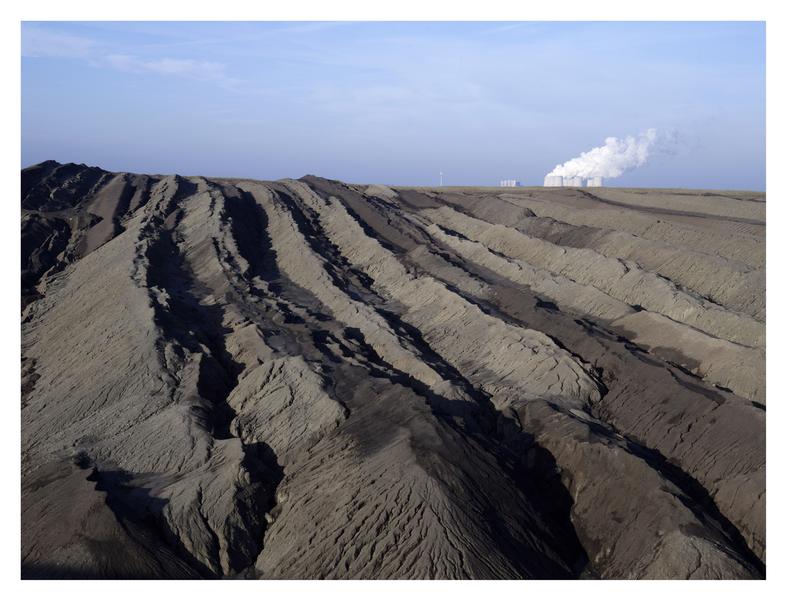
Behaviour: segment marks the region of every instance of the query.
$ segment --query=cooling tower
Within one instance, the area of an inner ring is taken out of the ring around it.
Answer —
[[[563,186],[570,186],[579,187],[583,186],[583,181],[581,177],[564,177],[563,180]]]
[[[599,176],[594,176],[596,177],[589,177],[587,180],[587,187],[602,187],[603,185],[603,178]]]
[[[502,187],[515,187],[519,186],[519,181],[514,179],[508,179],[504,180],[501,180],[500,185]]]
[[[563,180],[562,176],[547,175],[544,180],[544,186],[549,187],[561,187],[563,184]]]

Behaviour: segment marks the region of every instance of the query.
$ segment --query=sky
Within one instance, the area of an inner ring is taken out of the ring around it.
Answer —
[[[90,164],[114,171],[275,179],[313,174],[356,183],[436,185],[441,171],[446,185],[497,185],[501,179],[518,179],[523,185],[542,185],[544,175],[557,165],[603,143],[608,136],[637,135],[653,127],[670,139],[669,151],[656,153],[646,164],[606,183],[610,185],[765,190],[765,25],[757,22],[662,23],[590,22],[258,22],[26,22],[22,24],[22,166],[49,160]]]

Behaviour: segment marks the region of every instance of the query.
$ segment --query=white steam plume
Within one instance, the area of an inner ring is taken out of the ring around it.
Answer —
[[[632,169],[643,166],[648,160],[655,144],[659,137],[656,129],[651,128],[636,136],[629,135],[624,138],[607,137],[604,145],[582,153],[577,157],[555,167],[547,176],[577,177],[584,178],[594,177],[615,178]]]

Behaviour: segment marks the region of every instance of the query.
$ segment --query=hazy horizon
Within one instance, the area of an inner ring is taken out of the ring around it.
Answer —
[[[605,182],[611,186],[765,190],[765,26],[755,22],[669,23],[508,23],[262,22],[23,23],[22,28],[22,166],[51,159],[93,165],[114,171],[276,179],[310,174],[353,182],[436,186],[443,171],[445,185],[497,185],[501,179],[519,179],[523,185],[542,185],[544,175],[563,162],[604,143],[608,136],[625,137],[653,128],[668,134],[671,144],[642,167]]]

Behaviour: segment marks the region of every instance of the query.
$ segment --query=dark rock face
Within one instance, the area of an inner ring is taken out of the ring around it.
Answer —
[[[22,171],[22,575],[29,578],[761,578],[765,575],[764,204],[762,196],[645,190],[407,188],[349,185],[312,176],[273,182],[109,173],[97,168],[49,161]]]

